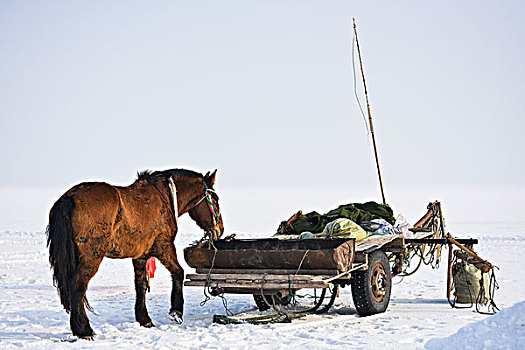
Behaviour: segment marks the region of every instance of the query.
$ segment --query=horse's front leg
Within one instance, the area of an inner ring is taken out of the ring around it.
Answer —
[[[151,319],[148,314],[146,306],[146,299],[147,283],[146,268],[147,258],[139,258],[137,259],[132,259],[135,275],[136,304],[135,305],[135,316],[137,321],[141,326],[149,328],[154,326]]]
[[[170,318],[172,321],[180,324],[183,320],[183,306],[184,302],[183,295],[183,286],[184,272],[177,259],[175,246],[172,241],[166,241],[162,244],[157,246],[153,251],[155,251],[155,255],[159,260],[170,272],[172,280],[171,307],[169,313]]]

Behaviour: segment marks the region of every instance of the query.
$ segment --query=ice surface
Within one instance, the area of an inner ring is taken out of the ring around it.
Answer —
[[[141,328],[134,320],[134,302],[133,271],[131,261],[105,259],[89,286],[88,297],[98,316],[89,314],[96,335],[95,342],[79,340],[70,345],[69,317],[60,305],[50,274],[44,230],[50,206],[65,189],[0,189],[0,316],[0,348],[33,348],[38,349],[73,348],[149,348],[156,349],[189,348],[273,349],[285,346],[289,348],[424,348],[523,348],[524,283],[520,258],[525,252],[524,186],[508,187],[487,186],[472,188],[394,188],[387,192],[387,197],[396,214],[401,212],[412,222],[425,213],[428,201],[442,200],[448,230],[460,237],[475,237],[481,239],[476,252],[498,266],[497,276],[500,288],[496,295],[496,301],[502,312],[491,317],[468,310],[451,309],[445,298],[446,271],[443,265],[438,271],[425,267],[412,277],[394,280],[391,303],[386,313],[367,317],[359,317],[354,308],[349,288],[343,289],[333,309],[325,315],[313,315],[292,323],[260,326],[246,325],[218,325],[212,323],[212,315],[225,313],[222,301],[215,297],[203,306],[198,305],[204,298],[202,288],[185,288],[185,319],[182,325],[171,324],[168,316],[171,285],[169,274],[160,264],[147,297],[148,309],[156,327],[152,329]],[[300,209],[326,211],[342,203],[378,199],[375,189],[351,187],[218,187],[227,235],[236,232],[239,237],[265,237],[274,232],[279,222]],[[202,236],[201,232],[186,215],[181,218],[181,227],[176,242],[179,254],[183,247]],[[254,305],[250,296],[227,295],[228,307],[234,312],[248,311],[252,313]],[[193,272],[186,265],[186,273]]]

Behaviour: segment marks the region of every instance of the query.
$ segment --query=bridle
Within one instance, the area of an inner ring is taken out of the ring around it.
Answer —
[[[209,210],[210,210],[212,225],[205,231],[205,235],[213,239],[214,228],[218,223],[221,217],[221,215],[217,203],[213,198],[212,193],[218,194],[215,191],[209,188],[206,183],[204,183],[205,189],[203,197],[193,206],[191,210],[195,209],[201,202],[205,201]]]

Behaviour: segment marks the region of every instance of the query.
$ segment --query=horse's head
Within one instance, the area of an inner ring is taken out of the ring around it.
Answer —
[[[224,230],[222,218],[219,206],[219,198],[217,194],[213,189],[217,170],[215,170],[210,176],[210,172],[203,176],[202,181],[198,186],[197,190],[200,194],[197,202],[189,212],[190,217],[196,222],[199,227],[208,232],[208,233],[212,239],[219,239]]]

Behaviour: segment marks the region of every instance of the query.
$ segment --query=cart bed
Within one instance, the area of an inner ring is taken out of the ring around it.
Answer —
[[[399,235],[379,235],[375,234],[377,235],[372,235],[356,243],[355,247],[356,251],[356,254],[365,253],[369,253],[375,250],[384,248],[385,251],[402,251],[405,246],[405,238]],[[435,234],[432,232],[418,232],[413,234],[412,238],[429,238]]]
[[[260,239],[226,241],[222,240],[214,242],[214,247],[189,247],[184,250],[185,259],[189,266],[199,269],[249,269],[296,270],[336,270],[342,272],[347,271],[351,266],[355,250],[355,238],[345,239],[320,239],[298,240]]]

